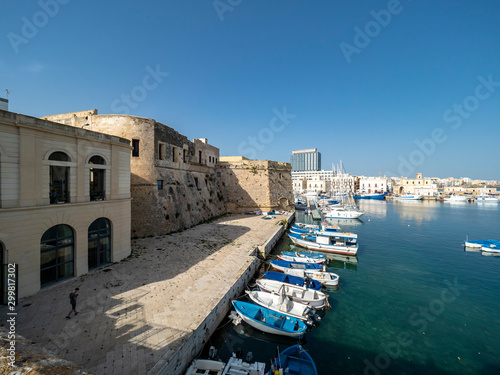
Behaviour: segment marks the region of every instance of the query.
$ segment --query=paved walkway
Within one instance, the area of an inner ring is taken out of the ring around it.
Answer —
[[[133,255],[126,260],[110,266],[110,271],[97,270],[83,276],[43,289],[39,294],[19,300],[17,333],[63,358],[76,364],[92,374],[146,374],[165,353],[173,354],[197,327],[234,283],[249,262],[247,255],[258,245],[262,245],[277,229],[277,222],[286,216],[278,216],[273,220],[262,220],[261,216],[233,215],[171,235],[132,241]],[[70,309],[68,294],[76,287],[80,288],[77,310],[81,312],[69,320],[64,319]],[[2,306],[0,314],[5,317],[6,309]]]

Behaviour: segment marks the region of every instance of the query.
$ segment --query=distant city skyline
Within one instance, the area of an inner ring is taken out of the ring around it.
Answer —
[[[369,176],[387,175],[413,177],[418,171],[427,176],[450,176],[492,180],[500,180],[500,126],[500,3],[490,1],[443,0],[439,2],[406,0],[308,3],[293,0],[212,2],[157,1],[139,2],[128,0],[111,4],[94,1],[43,0],[39,2],[6,2],[0,15],[0,98],[9,90],[9,111],[37,117],[96,108],[100,114],[127,114],[154,119],[175,129],[191,139],[205,137],[225,155],[241,155],[251,158],[289,162],[291,149],[316,148],[321,152],[323,170],[342,160],[348,173]]]

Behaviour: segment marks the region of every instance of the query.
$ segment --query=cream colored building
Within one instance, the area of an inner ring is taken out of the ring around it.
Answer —
[[[88,273],[91,269],[122,260],[130,254],[130,227],[131,207],[130,184],[130,160],[131,148],[128,140],[5,111],[0,111],[0,262],[4,265],[16,263],[18,268],[17,275],[18,298],[36,293],[43,287]]]
[[[396,194],[400,195],[408,193],[412,194],[416,194],[426,196],[434,196],[438,194],[438,187],[435,181],[431,178],[423,178],[421,173],[417,173],[416,178],[412,179],[404,177],[401,177],[398,184],[395,185],[393,189]]]

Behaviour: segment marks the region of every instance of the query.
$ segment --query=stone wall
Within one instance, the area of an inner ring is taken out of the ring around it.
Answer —
[[[162,235],[185,229],[217,216],[224,214],[226,210],[216,179],[215,168],[219,159],[219,149],[208,144],[206,138],[196,139],[192,142],[185,136],[171,128],[152,119],[123,115],[98,115],[96,110],[92,110],[49,116],[43,118],[65,124],[114,135],[138,142],[138,155],[131,158],[132,238]]]
[[[219,185],[223,195],[227,211],[233,213],[242,213],[246,211],[261,210],[261,211],[280,210],[288,210],[294,208],[294,201],[291,174],[291,164],[264,160],[250,160],[243,158],[239,160],[232,158],[221,158],[221,161],[217,167]]]

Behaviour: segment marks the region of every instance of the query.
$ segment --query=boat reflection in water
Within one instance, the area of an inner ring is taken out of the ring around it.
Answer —
[[[325,220],[328,224],[329,225],[336,225],[341,226],[342,230],[344,225],[360,225],[364,223],[361,219],[343,219],[329,218],[325,218]]]
[[[358,260],[357,256],[347,256],[336,254],[326,254],[327,260],[326,266],[329,268],[341,269],[345,269],[350,271],[357,272]]]

